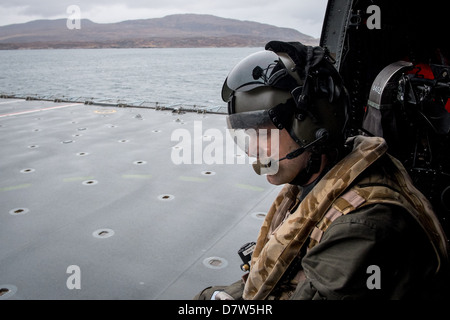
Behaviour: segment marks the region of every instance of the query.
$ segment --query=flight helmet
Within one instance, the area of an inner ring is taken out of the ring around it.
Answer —
[[[286,129],[292,138],[299,146],[298,153],[290,157],[295,157],[307,149],[320,150],[319,146],[330,146],[344,144],[344,131],[347,115],[348,96],[342,83],[342,79],[332,63],[332,59],[324,48],[307,46],[297,42],[290,42],[270,41],[263,50],[250,55],[239,62],[229,73],[222,87],[222,99],[228,103],[228,114],[227,121],[229,129],[255,129],[267,127],[272,124],[279,129]]]

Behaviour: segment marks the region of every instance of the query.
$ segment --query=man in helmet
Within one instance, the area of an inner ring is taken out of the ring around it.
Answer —
[[[383,138],[355,136],[346,140],[348,96],[340,78],[325,50],[296,43],[272,41],[266,45],[266,50],[249,56],[234,67],[223,84],[222,97],[228,104],[229,114],[227,121],[232,132],[248,134],[243,147],[249,156],[255,157],[254,169],[259,174],[264,174],[270,183],[285,186],[273,203],[262,226],[245,280],[230,285],[207,288],[198,295],[197,299],[350,299],[373,298],[396,299],[439,296],[437,289],[442,270],[447,270],[448,251],[446,237],[427,200],[413,185],[402,165],[387,153],[387,146]]]

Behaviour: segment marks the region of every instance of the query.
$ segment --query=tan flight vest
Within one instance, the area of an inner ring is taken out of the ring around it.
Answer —
[[[448,260],[448,250],[445,234],[428,201],[413,185],[406,171],[400,162],[386,153],[387,145],[383,138],[357,136],[348,140],[353,143],[353,151],[329,171],[316,185],[292,213],[288,211],[294,206],[299,192],[299,187],[287,184],[279,194],[271,207],[261,228],[251,262],[251,268],[246,281],[243,295],[244,299],[287,299],[295,288],[296,283],[285,284],[280,281],[291,264],[299,255],[303,247],[307,245],[311,248],[318,243],[328,226],[337,218],[361,207],[377,203],[386,203],[404,207],[419,223],[426,231],[436,253],[439,269],[441,262]],[[387,158],[383,167],[384,172],[368,172],[371,165],[386,154]],[[273,289],[285,285],[287,290],[275,290],[279,293],[274,296]]]

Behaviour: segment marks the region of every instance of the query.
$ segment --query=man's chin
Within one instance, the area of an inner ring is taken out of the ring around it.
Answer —
[[[277,173],[273,175],[266,175],[266,178],[269,183],[275,185],[281,185],[286,183],[286,182],[281,180]]]

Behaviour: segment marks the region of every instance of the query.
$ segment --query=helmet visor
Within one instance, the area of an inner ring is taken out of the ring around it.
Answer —
[[[272,127],[273,123],[268,113],[268,110],[256,110],[256,111],[237,113],[231,114],[227,116],[227,123],[228,129],[262,129]]]
[[[275,53],[271,51],[260,51],[249,56],[237,64],[231,71],[225,81],[222,90],[222,100],[228,103],[234,91],[248,91],[261,86],[271,86],[283,89],[289,89],[291,86],[297,84],[295,80],[288,72],[280,57]]]
[[[236,155],[246,155],[249,159],[250,163],[258,163],[262,169],[257,174],[275,174],[278,170],[278,162],[272,159],[279,159],[279,130],[273,125],[268,116],[266,122],[260,120],[265,118],[256,114],[264,112],[257,111],[259,112],[250,112],[243,114],[234,114],[227,117],[228,131],[238,149]],[[255,125],[251,127],[247,126],[251,122],[255,124]],[[240,123],[246,124],[244,126],[237,125]],[[240,119],[243,115],[247,119]],[[268,165],[266,170],[265,165]]]

